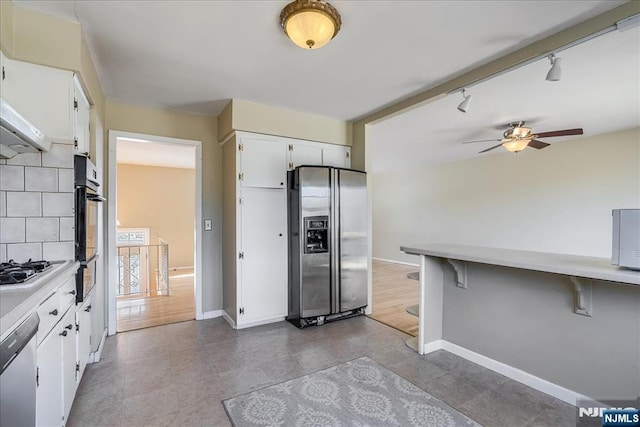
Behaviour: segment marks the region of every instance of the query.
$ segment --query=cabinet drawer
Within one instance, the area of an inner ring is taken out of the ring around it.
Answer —
[[[57,291],[56,291],[38,307],[37,311],[40,321],[37,336],[37,344],[39,345],[43,341],[54,326],[63,316],[64,312],[61,308],[60,300]]]
[[[70,279],[61,286],[58,290],[60,306],[64,312],[71,305],[75,305],[76,291],[75,279]]]

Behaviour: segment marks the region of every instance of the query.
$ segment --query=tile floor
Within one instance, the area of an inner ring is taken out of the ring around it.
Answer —
[[[375,360],[485,426],[575,426],[575,408],[567,404],[444,351],[421,356],[404,346],[408,335],[366,317],[357,317],[302,330],[284,322],[237,331],[232,330],[223,319],[185,322],[122,333],[107,339],[101,362],[88,366],[77,393],[68,426],[227,426],[229,422],[222,405],[221,400],[303,375],[365,355]]]

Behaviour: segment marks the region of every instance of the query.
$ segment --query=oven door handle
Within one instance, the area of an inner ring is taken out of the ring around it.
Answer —
[[[106,198],[103,197],[99,195],[89,195],[88,193],[87,198],[87,200],[91,201],[102,202],[106,201]]]
[[[97,182],[97,181],[87,178],[87,181],[91,183],[97,187],[100,187],[100,183]]]

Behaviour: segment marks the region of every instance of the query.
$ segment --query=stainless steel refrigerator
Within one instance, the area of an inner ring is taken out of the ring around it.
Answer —
[[[360,171],[320,166],[300,166],[288,172],[289,297],[287,320],[299,327],[315,324],[320,325],[325,322],[363,313],[368,303],[368,228],[366,174]]]

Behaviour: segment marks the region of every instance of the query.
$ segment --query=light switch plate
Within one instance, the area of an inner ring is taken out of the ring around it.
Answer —
[[[212,220],[210,219],[205,219],[204,222],[204,227],[205,231],[211,231],[212,229]]]

